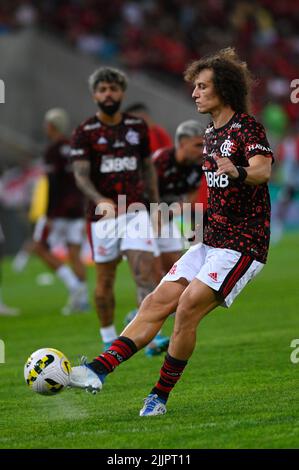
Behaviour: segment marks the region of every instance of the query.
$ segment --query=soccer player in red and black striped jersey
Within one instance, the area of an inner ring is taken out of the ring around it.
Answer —
[[[167,400],[172,389],[180,378],[195,347],[197,327],[203,317],[220,305],[229,306],[249,281],[259,273],[266,262],[270,233],[270,201],[267,183],[270,178],[273,157],[262,125],[249,115],[247,101],[250,85],[250,76],[245,63],[241,62],[233,49],[229,48],[194,62],[187,69],[185,78],[194,85],[193,97],[199,112],[211,114],[212,122],[206,133],[203,167],[208,182],[208,221],[205,229],[203,242],[191,247],[171,269],[157,289],[144,300],[134,321],[124,329],[121,335],[106,352],[95,358],[93,362],[73,369],[72,383],[74,387],[85,388],[95,391],[100,390],[106,376],[150,341],[172,311],[176,311],[174,328],[167,354],[161,369],[159,378],[144,403],[139,416],[149,416],[165,414]]]
[[[48,201],[46,214],[37,221],[33,236],[33,251],[52,269],[65,285],[69,292],[68,302],[62,310],[62,314],[67,315],[79,311],[88,310],[88,295],[86,283],[86,271],[80,256],[82,245],[85,238],[83,207],[83,197],[75,182],[70,154],[70,143],[67,135],[69,124],[69,117],[65,110],[60,108],[52,108],[45,114],[44,123],[44,129],[50,143],[45,151],[44,160],[44,167],[48,182]],[[66,245],[71,267],[66,264],[50,251],[59,244]]]
[[[117,336],[114,320],[115,299],[114,294],[114,285],[117,267],[123,255],[127,257],[137,288],[138,305],[155,286],[152,271],[154,260],[154,243],[151,236],[149,216],[145,206],[138,212],[127,210],[130,205],[140,206],[145,201],[143,192],[147,191],[151,202],[158,202],[158,190],[156,174],[150,156],[148,127],[143,119],[121,112],[121,106],[127,86],[127,77],[122,71],[109,67],[101,67],[90,76],[89,81],[92,98],[99,108],[96,114],[86,120],[74,131],[72,139],[72,153],[77,184],[88,199],[87,217],[89,237],[96,269],[95,303],[100,325],[100,335],[107,348]],[[119,196],[125,196],[126,200],[120,208]],[[128,227],[139,226],[135,234]]]

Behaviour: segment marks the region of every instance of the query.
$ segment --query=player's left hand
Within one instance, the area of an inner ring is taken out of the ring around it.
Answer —
[[[216,157],[216,161],[218,168],[216,175],[218,176],[222,174],[226,174],[229,178],[234,179],[238,178],[239,174],[239,173],[236,167],[231,161],[229,158],[225,157]]]

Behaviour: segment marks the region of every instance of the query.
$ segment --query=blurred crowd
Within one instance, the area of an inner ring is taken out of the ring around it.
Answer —
[[[281,1],[277,0],[210,0],[206,2],[195,0],[140,0],[136,1],[108,0],[13,0],[9,2],[0,1],[0,30],[2,34],[18,28],[37,26],[52,32],[83,53],[92,54],[107,62],[117,60],[127,68],[166,75],[170,83],[183,87],[182,74],[188,62],[225,46],[234,45],[242,57],[247,60],[252,71],[257,80],[253,92],[253,112],[262,118],[273,137],[279,139],[284,133],[285,129],[298,123],[298,106],[290,100],[291,89],[290,82],[299,75],[299,38],[297,33],[299,25],[299,6],[292,0]]]

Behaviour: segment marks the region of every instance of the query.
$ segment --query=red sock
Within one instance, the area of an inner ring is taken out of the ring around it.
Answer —
[[[174,358],[167,353],[165,357],[164,363],[160,371],[160,377],[154,388],[152,389],[151,393],[156,394],[165,401],[167,400],[170,393],[173,388],[181,376],[188,361],[179,360]]]
[[[110,373],[120,364],[128,359],[137,352],[137,348],[134,342],[130,339],[126,337],[121,336],[116,339],[108,349],[93,360],[93,362],[89,364],[96,373],[101,374],[106,374]]]

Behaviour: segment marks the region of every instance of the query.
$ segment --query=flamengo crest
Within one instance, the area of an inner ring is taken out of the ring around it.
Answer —
[[[221,153],[223,157],[224,156],[227,157],[227,156],[231,156],[233,145],[234,147],[234,142],[228,139],[226,139],[222,144],[220,148]]]

